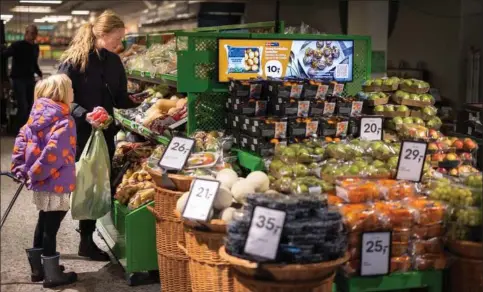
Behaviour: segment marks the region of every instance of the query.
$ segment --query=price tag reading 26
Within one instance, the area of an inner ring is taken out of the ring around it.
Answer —
[[[396,175],[396,179],[401,180],[406,180],[419,182],[421,180],[423,172],[426,155],[427,143],[423,142],[409,141],[403,141],[401,147]]]
[[[272,260],[276,258],[281,235],[285,221],[286,213],[283,211],[260,206],[256,206],[254,210],[246,243],[245,242],[244,252],[248,254]]]
[[[183,211],[183,218],[194,220],[207,221],[212,208],[213,203],[217,193],[220,186],[220,182],[214,180],[200,179],[195,179],[192,185],[189,196],[186,203],[185,207]]]
[[[361,119],[360,134],[360,138],[363,140],[373,141],[376,140],[382,140],[383,135],[382,126],[382,122],[384,120],[380,117],[363,117]]]
[[[160,160],[158,164],[160,167],[166,170],[182,170],[184,167],[195,143],[193,139],[178,137],[173,137]]]
[[[362,233],[361,248],[361,263],[360,270],[361,276],[369,276],[384,275],[388,274],[390,270],[391,245],[391,232],[368,232]]]

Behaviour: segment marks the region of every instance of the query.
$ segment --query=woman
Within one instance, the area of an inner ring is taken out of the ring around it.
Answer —
[[[61,64],[58,71],[66,74],[71,78],[74,92],[74,101],[71,107],[71,113],[76,122],[77,130],[77,153],[76,160],[79,159],[91,133],[91,126],[86,120],[86,114],[98,106],[103,106],[112,116],[114,108],[128,108],[134,106],[127,94],[127,81],[124,68],[119,56],[114,53],[120,44],[125,34],[125,27],[123,22],[113,11],[105,11],[91,24],[85,24],[79,30],[68,48],[61,57]],[[79,231],[81,235],[81,240],[79,248],[79,256],[87,257],[96,261],[109,261],[109,255],[97,247],[93,240],[93,234],[95,230],[96,220],[81,220],[79,224]],[[103,132],[108,146],[109,154],[112,160],[115,151],[114,138],[117,131],[113,124]]]

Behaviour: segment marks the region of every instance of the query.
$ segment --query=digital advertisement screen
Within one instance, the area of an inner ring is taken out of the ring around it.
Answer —
[[[351,82],[353,78],[354,40],[267,40],[245,39],[219,39],[219,82],[227,82],[231,78],[239,80],[245,80],[253,78],[260,78],[267,79],[268,77],[277,78],[289,77],[307,79],[319,79],[328,81]]]

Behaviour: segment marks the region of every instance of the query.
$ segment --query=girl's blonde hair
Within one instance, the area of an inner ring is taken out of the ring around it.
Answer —
[[[84,72],[87,65],[89,53],[94,47],[96,39],[117,29],[126,27],[124,23],[117,14],[110,10],[105,10],[100,16],[96,18],[93,24],[89,23],[83,25],[79,30],[71,42],[69,47],[62,55],[60,59],[62,63],[68,62],[76,66],[80,67],[81,72]]]
[[[41,80],[35,85],[34,99],[43,98],[47,98],[52,100],[56,102],[60,102],[67,103],[69,91],[72,87],[72,83],[70,78],[64,74],[55,74],[45,79]]]

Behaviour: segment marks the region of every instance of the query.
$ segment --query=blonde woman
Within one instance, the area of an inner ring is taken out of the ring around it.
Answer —
[[[63,273],[63,267],[59,266],[60,255],[56,250],[56,236],[62,221],[69,209],[69,196],[76,186],[75,168],[76,138],[76,129],[74,121],[70,115],[69,105],[73,100],[73,93],[71,81],[67,76],[63,75],[54,75],[37,83],[34,95],[34,103],[27,124],[22,127],[16,139],[13,151],[11,171],[20,179],[27,181],[28,188],[33,191],[33,201],[39,212],[38,220],[34,235],[33,248],[26,250],[31,268],[31,281],[36,282],[43,281],[43,287],[50,288],[73,283],[78,279],[75,272]]]
[[[61,57],[61,64],[58,71],[68,75],[72,81],[74,93],[74,101],[71,107],[71,113],[77,124],[77,161],[82,152],[91,133],[91,125],[85,120],[86,114],[98,106],[103,106],[112,116],[114,107],[119,108],[127,108],[134,105],[128,97],[125,70],[119,56],[113,52],[120,46],[125,34],[125,27],[123,22],[113,11],[105,11],[91,24],[86,24],[81,27],[73,39],[69,47]],[[81,235],[81,240],[78,255],[97,261],[109,261],[109,255],[97,247],[93,240],[93,234],[95,230],[96,220],[81,220],[79,224],[79,231]],[[115,151],[114,140],[116,130],[115,125],[111,124],[104,132],[111,159]]]

